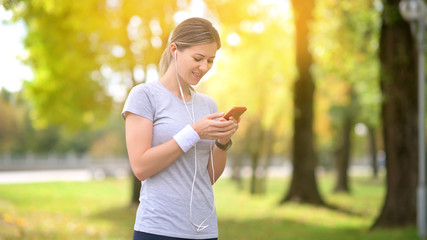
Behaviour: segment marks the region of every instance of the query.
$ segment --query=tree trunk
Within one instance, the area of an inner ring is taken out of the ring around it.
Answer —
[[[254,152],[251,153],[251,162],[252,172],[250,184],[250,192],[252,195],[260,193],[259,192],[259,183],[257,175],[257,171],[259,163],[259,152],[254,151]]]
[[[416,51],[411,35],[409,25],[401,19],[398,10],[399,0],[384,0],[385,7],[382,18],[382,24],[380,42],[380,50],[381,72],[380,80],[383,97],[382,112],[384,144],[386,156],[386,167],[387,175],[386,179],[387,189],[385,201],[380,214],[372,227],[391,227],[413,225],[416,221],[416,190],[418,174],[417,169],[418,148],[417,143],[418,132],[417,121],[418,106],[417,102]]]
[[[295,15],[296,37],[296,62],[299,74],[295,83],[294,98],[294,128],[292,162],[293,160],[293,171],[291,185],[286,196],[282,201],[294,201],[315,204],[324,204],[318,190],[315,173],[316,165],[316,160],[313,143],[314,142],[313,131],[313,104],[314,84],[310,69],[313,60],[309,48],[309,25],[313,19],[312,12],[314,8],[314,0],[308,0],[304,1],[296,0],[292,1]]]
[[[260,192],[261,194],[265,194],[267,190],[267,182],[268,168],[269,168],[271,164],[274,151],[273,147],[275,139],[275,135],[274,134],[271,130],[267,130],[265,139],[264,148],[264,154],[262,166],[262,176],[260,176]]]
[[[378,177],[378,167],[377,160],[378,162],[377,155],[376,136],[375,138],[376,133],[375,128],[371,126],[368,126],[369,141],[371,156],[372,177],[372,178],[377,179]]]
[[[350,193],[348,172],[350,164],[351,155],[352,139],[352,130],[354,126],[354,118],[355,120],[359,111],[359,105],[357,97],[353,86],[351,86],[349,92],[349,98],[350,100],[348,105],[342,108],[343,117],[341,119],[342,127],[340,128],[342,136],[339,142],[343,143],[339,147],[336,161],[337,179],[335,188],[333,192],[343,192]]]
[[[342,141],[342,145],[341,145],[337,155],[337,179],[335,188],[333,192],[344,192],[349,193],[350,191],[349,187],[348,174],[348,170],[350,161],[351,145],[351,135],[353,124],[351,113],[348,113],[351,115],[346,117],[344,121],[342,132],[343,136]]]
[[[131,206],[134,206],[139,204],[139,199],[141,186],[141,182],[140,180],[136,178],[134,174],[132,174],[132,191],[131,202]]]
[[[262,128],[260,120],[258,120],[254,122],[250,136],[251,142],[252,143],[250,149],[249,153],[250,153],[252,173],[250,185],[250,193],[253,194],[259,194],[260,192],[260,183],[258,175],[258,169],[264,141],[265,137],[265,133]]]
[[[240,152],[238,153],[231,151],[232,152],[228,153],[230,157],[232,170],[232,180],[234,180],[237,184],[238,189],[241,190],[243,189],[243,183],[241,173],[242,168],[243,164],[243,157],[244,157],[243,153]]]

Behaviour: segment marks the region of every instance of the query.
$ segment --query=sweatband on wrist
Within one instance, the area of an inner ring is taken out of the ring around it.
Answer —
[[[198,142],[200,141],[200,137],[194,129],[189,125],[188,125],[185,127],[179,132],[175,135],[173,137],[183,151],[186,152],[191,148]]]

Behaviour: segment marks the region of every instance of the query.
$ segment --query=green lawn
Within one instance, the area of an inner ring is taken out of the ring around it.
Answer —
[[[383,200],[384,188],[381,181],[362,177],[351,178],[352,195],[336,194],[331,193],[333,177],[321,177],[319,181],[322,194],[327,202],[339,206],[342,210],[338,211],[306,205],[291,203],[279,206],[278,203],[289,184],[288,179],[269,179],[267,194],[262,196],[252,196],[245,191],[238,190],[235,183],[228,179],[220,179],[215,187],[216,203],[219,218],[220,240],[280,239],[303,240],[329,240],[340,239],[349,240],[364,239],[404,240],[419,239],[415,227],[400,229],[368,231],[377,215]],[[13,239],[62,239],[132,239],[135,208],[128,207],[131,186],[129,179],[116,180],[110,179],[103,181],[79,182],[64,182],[6,185],[0,185],[0,240]]]

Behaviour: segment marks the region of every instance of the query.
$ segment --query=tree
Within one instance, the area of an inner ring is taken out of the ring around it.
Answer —
[[[417,119],[418,112],[416,70],[416,47],[411,36],[410,26],[400,17],[398,5],[400,0],[385,0],[382,20],[380,43],[380,51],[381,73],[380,77],[381,89],[383,95],[382,112],[384,145],[386,157],[386,168],[387,174],[386,178],[387,190],[384,203],[380,213],[372,228],[403,226],[415,224],[416,216],[416,190],[418,174],[418,149],[417,138],[418,134]]]
[[[131,87],[146,81],[147,69],[150,64],[158,65],[162,52],[168,42],[169,35],[174,25],[173,15],[178,11],[177,1],[170,0],[152,1],[146,1],[128,0],[109,7],[109,25],[114,27],[109,31],[103,31],[100,38],[105,40],[99,45],[113,51],[116,50],[118,54],[112,54],[108,53],[102,56],[104,60],[104,67],[111,69],[122,76],[124,81],[131,82]],[[132,189],[131,204],[137,204],[139,201],[141,183],[136,177],[132,175],[133,179]],[[143,79],[137,80],[136,72],[141,70],[145,73]]]
[[[5,89],[1,88],[0,91],[0,112],[2,113],[2,117],[0,119],[0,153],[10,151],[11,148],[17,140],[16,138],[17,132],[17,125],[18,119],[16,111],[14,111],[15,107],[13,103],[13,95]]]
[[[377,57],[379,29],[379,11],[374,2],[366,0],[348,2],[336,0],[326,0],[317,3],[315,14],[316,21],[313,26],[313,37],[311,43],[315,62],[314,73],[316,77],[316,131],[319,135],[319,149],[327,156],[320,160],[326,162],[331,152],[335,153],[330,158],[335,159],[337,177],[335,190],[349,192],[350,188],[348,173],[351,160],[360,150],[351,154],[353,138],[356,137],[352,134],[355,124],[362,123],[369,129],[370,136],[369,141],[371,145],[371,155],[376,157],[376,141],[375,130],[379,124],[380,106],[380,92],[378,82],[372,80],[378,78],[379,72],[379,62]],[[323,129],[329,124],[332,130],[333,135],[328,139]]]
[[[102,22],[103,18],[102,5],[98,5],[95,1],[85,1],[84,5],[71,2],[54,3],[50,1],[22,1],[19,8],[14,9],[15,17],[23,19],[27,26],[27,35],[24,41],[25,47],[29,50],[29,55],[25,62],[32,67],[35,79],[25,82],[24,89],[34,108],[33,113],[36,128],[45,128],[49,125],[61,125],[70,130],[75,130],[100,125],[110,111],[112,102],[106,91],[102,81],[97,81],[92,78],[93,72],[101,67],[93,47],[94,44],[90,37],[92,32],[101,28],[100,22],[90,20],[99,18]]]
[[[324,204],[323,200],[318,190],[315,173],[316,165],[316,155],[314,147],[313,118],[313,99],[315,86],[310,69],[313,62],[311,54],[309,50],[309,26],[313,18],[312,11],[315,5],[315,0],[301,1],[295,0],[292,1],[294,12],[296,34],[295,38],[296,46],[296,63],[298,70],[298,76],[294,86],[294,131],[292,152],[293,170],[291,184],[287,195],[283,198],[282,202],[289,201],[295,201],[321,205]]]
[[[201,84],[217,102],[220,111],[226,111],[233,106],[242,105],[248,107],[248,111],[243,116],[239,130],[233,138],[235,144],[231,150],[236,157],[248,156],[252,172],[250,190],[251,194],[259,194],[263,192],[267,168],[273,155],[285,150],[284,143],[288,139],[290,122],[287,114],[292,107],[289,87],[294,71],[292,53],[293,44],[290,32],[292,31],[292,22],[289,14],[283,14],[277,5],[264,3],[257,1],[205,1],[220,25],[220,31],[223,44],[216,65],[216,72],[208,81]],[[229,158],[234,163],[241,161]],[[273,143],[272,139],[281,140]],[[280,48],[284,51],[276,51]]]
[[[350,193],[348,172],[350,164],[351,153],[352,139],[352,131],[355,124],[355,120],[357,116],[358,105],[353,88],[350,88],[349,99],[348,104],[340,108],[340,107],[335,108],[340,116],[336,118],[339,118],[336,128],[339,129],[337,132],[342,135],[337,137],[338,143],[336,154],[336,168],[337,174],[334,192],[343,192]],[[335,110],[333,108],[331,111]]]
[[[15,19],[22,19],[26,22],[28,32],[24,42],[29,54],[25,62],[32,67],[34,74],[34,79],[26,82],[24,88],[27,96],[34,108],[31,114],[37,129],[46,128],[50,125],[55,125],[72,132],[84,129],[95,129],[104,126],[113,107],[113,94],[108,90],[113,86],[111,82],[120,81],[118,85],[128,91],[133,86],[145,80],[144,78],[137,80],[134,73],[143,71],[147,76],[147,66],[151,64],[157,64],[161,54],[166,45],[170,30],[174,24],[173,16],[178,9],[177,1],[173,0],[149,1],[114,1],[92,0],[81,2],[66,1],[61,3],[50,0],[25,0],[21,1],[7,1],[6,8],[13,10]],[[133,202],[138,202],[139,187],[135,186],[137,190],[132,198]],[[138,180],[134,180],[135,185],[141,184]],[[184,6],[188,1],[180,1]]]

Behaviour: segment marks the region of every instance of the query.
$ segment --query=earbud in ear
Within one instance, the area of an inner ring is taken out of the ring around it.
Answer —
[[[176,61],[177,56],[175,55],[177,55],[177,51],[175,49],[174,53],[175,63]]]

